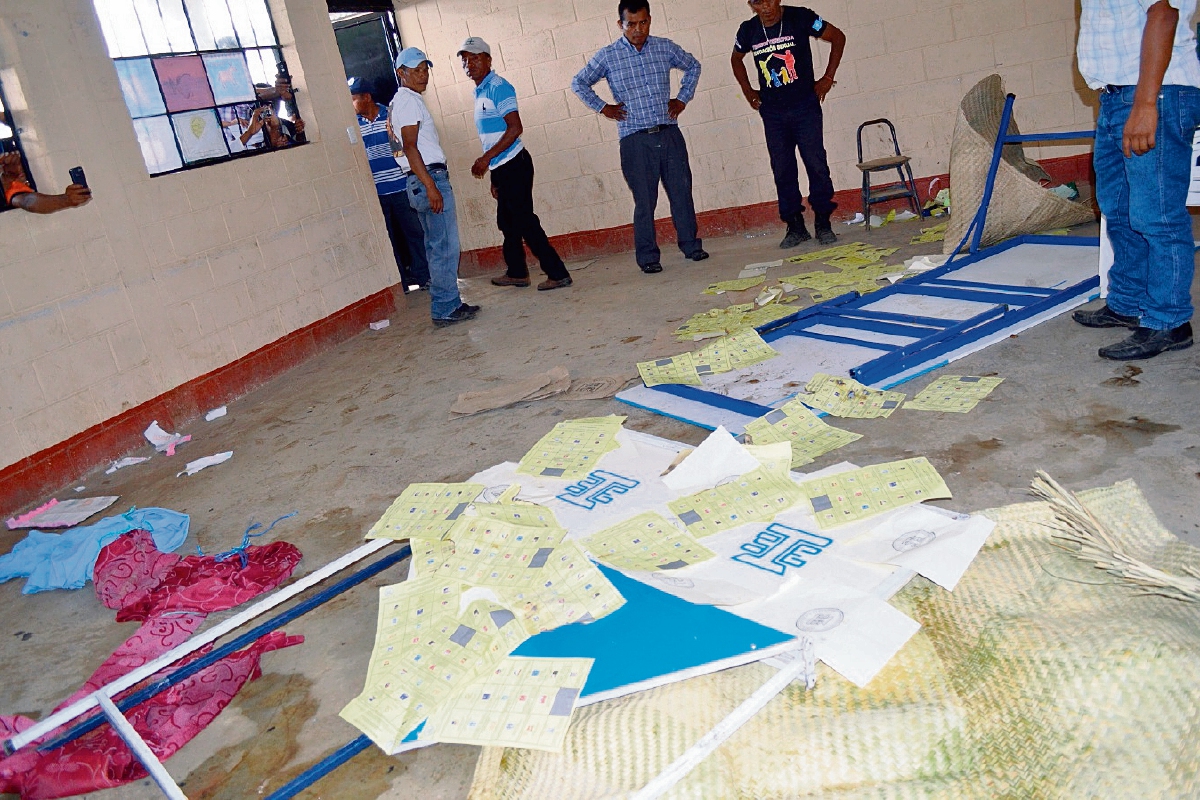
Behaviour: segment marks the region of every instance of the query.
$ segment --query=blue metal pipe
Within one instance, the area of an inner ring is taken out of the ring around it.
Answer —
[[[289,800],[344,764],[371,745],[370,739],[365,735],[360,735],[296,777],[269,795],[265,800]]]

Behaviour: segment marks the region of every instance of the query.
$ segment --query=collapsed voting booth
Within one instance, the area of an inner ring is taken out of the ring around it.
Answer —
[[[408,557],[409,580],[381,590],[376,642],[363,693],[341,712],[361,733],[273,793],[270,798],[293,797],[373,744],[391,754],[444,741],[552,750],[561,748],[574,710],[758,662],[770,669],[750,698],[660,774],[646,775],[639,797],[658,797],[792,682],[811,688],[820,663],[860,689],[872,681],[921,626],[887,601],[916,575],[952,591],[996,525],[993,520],[919,504],[951,496],[936,470],[922,457],[857,469],[846,463],[808,474],[793,472],[790,445],[745,446],[729,436],[788,402],[791,385],[822,373],[849,376],[873,388],[896,385],[1060,313],[1098,294],[1099,243],[1093,239],[1025,235],[984,250],[979,247],[1002,150],[1010,142],[1085,138],[1091,133],[1026,136],[1008,133],[1013,97],[1006,101],[980,206],[954,257],[942,267],[864,297],[849,295],[815,305],[759,329],[779,357],[706,379],[702,387],[639,387],[618,394],[618,400],[716,430],[698,449],[625,429],[618,416],[561,423],[520,461],[487,468],[462,484],[414,484],[382,516],[365,545],[5,741],[6,751],[58,747],[109,721],[113,724],[168,797],[184,796],[122,716],[132,707]],[[258,618],[347,569],[372,562],[261,623]],[[150,683],[148,679],[252,621],[251,629]]]

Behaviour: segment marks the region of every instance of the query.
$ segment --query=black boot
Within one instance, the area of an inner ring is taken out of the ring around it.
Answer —
[[[812,238],[806,227],[802,214],[797,214],[787,221],[787,231],[785,236],[778,246],[782,249],[789,249],[795,247],[804,242],[808,241]]]
[[[815,219],[815,226],[816,237],[819,243],[825,245],[831,245],[837,242],[837,238],[831,227],[830,215],[817,215]]]

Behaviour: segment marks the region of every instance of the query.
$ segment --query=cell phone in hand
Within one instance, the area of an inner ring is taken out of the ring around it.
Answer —
[[[76,184],[87,188],[87,183],[84,170],[80,165],[69,169],[69,176],[72,184]]]

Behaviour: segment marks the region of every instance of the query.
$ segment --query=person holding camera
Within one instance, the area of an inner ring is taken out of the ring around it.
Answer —
[[[47,194],[35,191],[28,183],[23,167],[20,154],[16,152],[7,152],[0,156],[0,186],[3,190],[4,203],[9,207],[20,208],[32,213],[47,214],[84,205],[91,200],[91,191],[87,186],[74,182],[67,186],[63,194]]]

